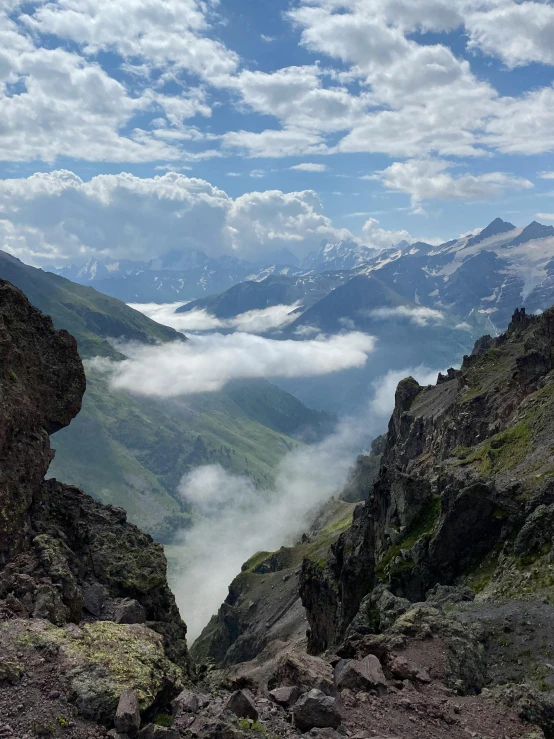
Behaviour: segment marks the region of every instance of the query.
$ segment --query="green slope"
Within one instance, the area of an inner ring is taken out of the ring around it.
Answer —
[[[329,431],[333,422],[332,416],[307,409],[295,398],[264,381],[235,382],[219,393],[200,394],[170,401],[162,401],[111,391],[104,376],[87,367],[87,388],[81,412],[68,428],[57,433],[51,440],[57,454],[48,474],[80,487],[103,502],[123,507],[129,512],[130,519],[164,542],[170,540],[173,531],[187,522],[190,513],[177,494],[181,476],[200,464],[218,463],[233,473],[249,475],[256,483],[267,485],[272,479],[276,465],[285,453],[299,444],[301,439],[312,440]],[[117,353],[106,339],[115,337],[145,341],[185,340],[182,336],[171,329],[159,325],[117,300],[49,273],[28,266],[0,251],[0,276],[21,288],[38,308],[51,315],[57,328],[65,328],[76,336],[83,358],[99,355],[118,357]]]

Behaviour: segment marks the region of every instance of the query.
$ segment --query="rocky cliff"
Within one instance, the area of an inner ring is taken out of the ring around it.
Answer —
[[[0,698],[9,704],[30,702],[29,711],[42,706],[41,685],[48,691],[64,677],[56,696],[78,708],[79,717],[109,724],[113,719],[119,696],[127,686],[138,691],[142,710],[153,710],[176,693],[189,671],[186,630],[166,581],[166,562],[162,547],[127,521],[125,511],[98,503],[78,489],[44,478],[53,456],[48,436],[68,425],[80,409],[86,379],[75,341],[67,332],[54,330],[51,319],[35,309],[18,289],[0,279],[0,688]],[[13,721],[21,735],[38,720],[21,710]],[[36,665],[37,649],[52,663],[52,674]],[[94,736],[83,728],[82,735],[76,728],[73,736]],[[40,691],[32,699],[27,691],[33,687]]]

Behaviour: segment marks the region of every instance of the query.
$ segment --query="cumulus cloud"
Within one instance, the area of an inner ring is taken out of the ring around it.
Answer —
[[[424,160],[410,160],[403,162],[396,162],[376,175],[390,191],[409,193],[414,204],[430,199],[449,200],[480,200],[500,195],[507,189],[530,189],[534,186],[529,180],[500,172],[494,172],[476,175],[468,174],[452,175],[447,170],[453,165],[447,161],[436,159],[426,159]]]
[[[193,310],[183,313],[176,313],[176,308],[183,306],[182,302],[170,304],[130,304],[130,307],[143,313],[157,322],[183,332],[203,332],[219,330],[234,330],[254,334],[262,334],[286,326],[298,317],[295,311],[299,304],[273,306],[263,309],[249,311],[228,319],[220,319],[205,310]]]
[[[503,60],[508,67],[522,66],[533,62],[554,65],[554,50],[552,42],[554,35],[554,8],[551,4],[542,2],[517,2],[510,0],[496,3],[482,3],[483,10],[468,13],[465,24],[470,36],[470,43],[485,53]]]
[[[354,367],[363,367],[375,345],[374,338],[358,331],[347,334],[307,341],[278,341],[244,333],[216,334],[195,337],[187,342],[176,342],[159,345],[127,344],[117,346],[128,358],[117,363],[101,357],[91,360],[95,368],[106,373],[113,388],[151,397],[175,397],[186,394],[218,391],[229,381],[240,378],[280,377],[285,378],[319,376]]]
[[[312,523],[318,507],[343,488],[350,468],[359,454],[368,448],[370,440],[383,431],[393,406],[396,383],[405,376],[413,374],[426,384],[429,372],[425,367],[389,374],[374,384],[372,397],[359,416],[343,419],[334,434],[318,444],[289,453],[278,467],[275,484],[270,489],[257,490],[248,478],[229,474],[219,466],[208,466],[195,469],[181,481],[180,492],[184,500],[191,504],[197,514],[197,523],[181,536],[182,554],[178,570],[171,583],[181,612],[188,626],[191,641],[198,637],[204,627],[226,597],[229,584],[240,571],[242,564],[258,551],[270,551],[295,542]]]
[[[538,219],[545,220],[554,221],[554,213],[537,213],[536,216]]]
[[[539,174],[540,179],[548,179],[546,180],[554,179],[554,172],[552,171],[544,171]]]
[[[63,170],[47,173],[37,173],[27,178],[0,180],[0,247],[29,263],[39,266],[53,264],[59,266],[72,261],[84,262],[90,257],[147,261],[167,253],[198,249],[212,256],[224,253],[260,260],[266,248],[270,251],[291,247],[301,255],[319,247],[322,240],[335,241],[355,238],[345,229],[336,229],[324,212],[319,196],[313,190],[285,193],[279,190],[247,193],[233,200],[227,193],[204,180],[173,172],[149,178],[142,178],[129,174],[99,175],[86,182],[70,171]]]
[[[374,248],[383,249],[389,248],[402,241],[407,241],[411,243],[416,240],[405,230],[389,230],[381,228],[378,220],[374,218],[370,218],[365,223],[363,227],[363,234],[366,245]]]
[[[404,318],[419,326],[425,326],[432,322],[437,323],[444,321],[444,314],[437,310],[421,306],[414,307],[406,306],[397,306],[395,307],[383,307],[372,309],[370,313],[372,317],[385,320],[392,319],[400,319]]]

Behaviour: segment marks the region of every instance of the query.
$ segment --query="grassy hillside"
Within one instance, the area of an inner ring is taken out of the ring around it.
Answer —
[[[87,390],[81,412],[69,427],[51,438],[57,455],[50,468],[49,475],[79,486],[101,501],[126,508],[132,520],[163,541],[168,541],[176,527],[187,523],[188,511],[179,498],[177,490],[181,476],[200,464],[219,463],[231,472],[248,475],[261,485],[272,481],[274,467],[285,453],[299,444],[301,439],[311,440],[331,429],[333,417],[310,410],[293,397],[264,381],[235,382],[221,392],[195,395],[170,401],[162,401],[111,391],[104,376],[87,367]],[[115,337],[145,341],[185,340],[172,329],[161,326],[119,301],[55,275],[28,266],[0,251],[0,276],[18,286],[40,310],[51,315],[57,328],[65,328],[76,336],[82,357],[119,356],[106,339]]]

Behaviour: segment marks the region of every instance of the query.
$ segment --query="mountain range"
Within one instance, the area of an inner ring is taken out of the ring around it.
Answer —
[[[481,231],[436,246],[422,242],[402,242],[395,247],[380,251],[361,246],[353,242],[323,243],[320,249],[308,255],[301,265],[293,264],[293,256],[287,252],[276,256],[279,261],[265,264],[250,263],[231,256],[211,258],[199,251],[175,254],[146,263],[120,262],[101,263],[94,259],[84,266],[63,268],[58,273],[81,284],[92,285],[105,294],[133,303],[164,303],[209,298],[205,302],[186,308],[201,307],[212,313],[213,297],[234,288],[233,293],[217,300],[214,316],[222,309],[231,315],[284,301],[299,302],[305,307],[310,307],[333,290],[356,276],[375,273],[383,284],[411,303],[449,313],[460,322],[466,321],[487,327],[488,332],[497,333],[506,328],[514,307],[521,305],[534,312],[546,309],[554,300],[554,227],[534,222],[523,228],[497,218]],[[235,288],[240,283],[264,283],[262,288],[253,287]],[[248,299],[244,299],[243,291],[252,293]],[[222,302],[232,305],[223,309]]]

